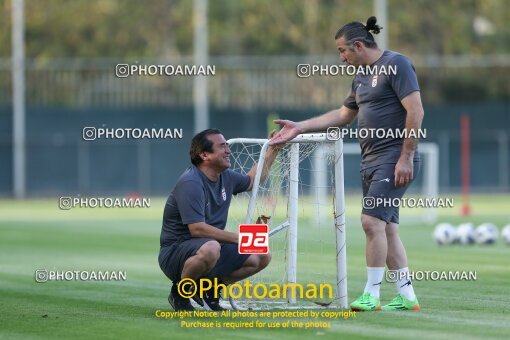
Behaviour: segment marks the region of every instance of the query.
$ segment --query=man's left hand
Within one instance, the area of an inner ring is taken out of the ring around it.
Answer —
[[[413,158],[403,158],[401,157],[398,161],[395,167],[394,178],[395,176],[395,187],[402,187],[408,185],[413,179]]]

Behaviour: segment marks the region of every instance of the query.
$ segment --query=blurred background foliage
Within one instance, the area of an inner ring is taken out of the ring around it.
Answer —
[[[160,57],[191,54],[193,46],[192,0],[154,0],[143,2],[135,0],[26,0],[26,53],[28,58]],[[336,54],[333,37],[337,29],[349,21],[364,21],[374,13],[372,0],[359,0],[354,7],[351,1],[339,0],[245,0],[241,1],[225,0],[209,0],[209,49],[211,55],[277,55]],[[478,55],[510,52],[510,19],[509,2],[505,0],[388,0],[389,47],[405,54],[471,54]],[[0,27],[0,57],[10,57],[11,50],[10,35],[11,31],[10,14],[11,0],[3,0]]]

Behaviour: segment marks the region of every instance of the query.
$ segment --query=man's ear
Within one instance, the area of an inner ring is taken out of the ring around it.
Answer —
[[[202,152],[201,154],[200,152],[200,156],[203,161],[206,161],[208,158],[208,154],[206,152]]]
[[[356,50],[359,51],[362,49],[363,45],[364,44],[360,41],[355,41],[354,44]]]

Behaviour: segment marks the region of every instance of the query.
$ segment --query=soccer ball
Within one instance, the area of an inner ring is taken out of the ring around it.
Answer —
[[[445,245],[450,244],[455,240],[456,234],[455,228],[449,223],[439,223],[435,228],[433,233],[433,237],[437,243],[441,245]]]
[[[505,242],[510,245],[510,224],[507,224],[502,230],[501,235]]]
[[[463,245],[472,244],[475,242],[475,228],[473,224],[471,223],[465,223],[458,225],[458,226],[456,230],[456,242],[458,242]]]
[[[475,240],[477,244],[491,244],[495,243],[498,236],[498,230],[496,226],[494,224],[490,223],[484,223],[477,227],[475,234]]]

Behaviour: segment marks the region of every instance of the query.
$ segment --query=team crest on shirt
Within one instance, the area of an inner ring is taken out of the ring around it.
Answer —
[[[374,75],[372,79],[372,87],[376,87],[377,83],[378,75]]]
[[[222,191],[222,197],[225,202],[227,198],[227,197],[225,188],[223,186]]]

